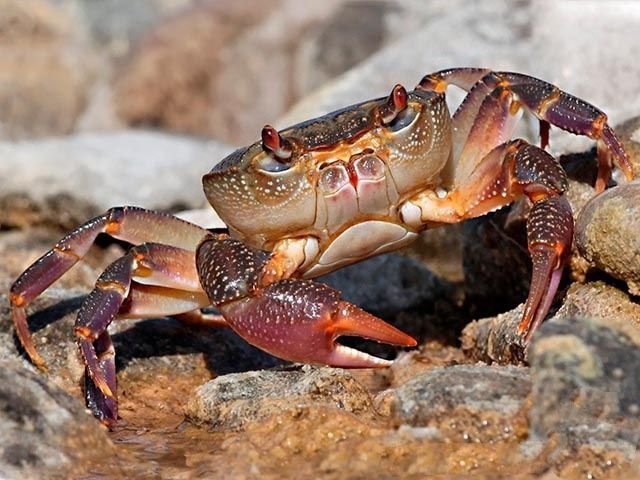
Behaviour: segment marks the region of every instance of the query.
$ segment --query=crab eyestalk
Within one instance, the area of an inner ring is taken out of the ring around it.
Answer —
[[[290,161],[293,154],[293,146],[287,139],[283,138],[275,128],[269,125],[265,125],[262,130],[261,135],[263,148],[267,151],[273,154],[274,157],[279,161],[285,163]]]
[[[408,95],[406,90],[401,84],[396,84],[392,90],[388,98],[386,103],[379,107],[378,111],[382,122],[384,125],[388,125],[395,120],[398,115],[407,108],[408,102]]]

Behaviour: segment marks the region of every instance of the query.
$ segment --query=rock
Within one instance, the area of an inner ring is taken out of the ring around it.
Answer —
[[[16,143],[0,142],[0,176],[3,180],[0,204],[27,202],[29,208],[39,211],[39,217],[51,218],[58,214],[67,217],[67,223],[80,223],[86,221],[88,212],[101,213],[110,207],[120,205],[137,205],[152,209],[191,208],[203,205],[206,201],[202,189],[201,177],[232,149],[216,142],[206,142],[158,133],[139,131],[123,131],[118,133],[84,134],[69,137]],[[11,223],[11,212],[0,214],[0,220],[7,226],[17,226]],[[70,211],[83,217],[68,220],[70,213],[66,206],[77,201]]]
[[[615,129],[616,133],[622,142],[633,166],[636,176],[640,176],[640,116],[636,116],[626,121],[620,125],[617,125]]]
[[[495,213],[465,222],[462,227],[465,306],[473,317],[493,315],[514,307],[527,298],[531,275],[531,262],[527,249],[525,219],[512,213],[508,208]]]
[[[514,364],[518,365],[524,363],[525,357],[525,351],[521,343],[521,339],[517,333],[517,328],[523,314],[523,304],[516,308],[496,316],[472,321],[463,329],[461,339],[461,347],[465,354],[472,360],[503,365],[508,364]]]
[[[562,296],[561,305],[545,323],[554,323],[568,317],[583,317],[600,320],[634,338],[640,323],[640,306],[630,300],[629,296],[614,287],[599,281],[585,284],[573,283],[564,294],[558,294],[557,301]],[[462,331],[462,348],[466,355],[474,360],[501,364],[522,363],[526,358],[517,335],[517,327],[522,317],[523,304],[506,313],[472,322]]]
[[[186,416],[195,422],[207,424],[217,429],[236,429],[244,427],[248,423],[263,420],[273,415],[296,415],[296,412],[310,408],[331,406],[333,408],[364,415],[372,409],[370,394],[347,371],[339,369],[304,367],[300,370],[247,372],[219,377],[201,386],[190,400],[186,408]]]
[[[210,136],[234,143],[247,143],[255,141],[264,123],[271,123],[294,102],[324,82],[366,58],[390,38],[396,38],[406,32],[406,28],[397,32],[387,29],[388,18],[398,9],[393,2],[350,2],[343,0],[324,1],[322,5],[310,3],[303,10],[292,0],[262,2],[259,9],[250,1],[209,1],[196,2],[173,16],[167,18],[144,35],[134,52],[117,74],[114,87],[114,100],[119,117],[129,125],[154,125],[180,132]]]
[[[634,295],[640,295],[640,231],[640,184],[635,182],[612,188],[592,199],[581,212],[576,223],[576,244],[581,253],[592,265],[616,278],[626,282],[630,292]]]
[[[340,291],[345,299],[374,314],[386,317],[392,316],[404,311],[421,307],[433,310],[435,302],[451,296],[452,286],[434,275],[418,261],[410,258],[395,254],[387,254],[367,259],[317,279]]]
[[[122,65],[116,75],[114,86],[114,104],[118,116],[129,125],[155,126],[185,133],[205,135],[211,133],[209,116],[212,103],[218,100],[211,97],[211,82],[220,66],[218,59],[222,46],[244,28],[258,20],[261,9],[252,8],[249,1],[238,2],[202,2],[184,10],[163,22],[145,34],[127,62]],[[264,8],[269,9],[271,4],[265,4]]]
[[[635,325],[625,324],[624,328],[618,328],[623,322],[609,311],[607,320],[596,317],[602,313],[596,310],[587,316],[560,315],[543,325],[535,336],[529,352],[533,381],[531,409],[529,413],[531,441],[546,442],[552,438],[554,461],[558,464],[586,464],[585,458],[597,457],[600,469],[591,473],[599,479],[608,463],[624,464],[633,460],[640,445],[640,383],[637,373],[640,366],[640,316],[635,316]],[[593,295],[585,288],[582,295]],[[634,304],[636,312],[640,308]]]
[[[483,442],[494,442],[502,440],[520,438],[526,431],[526,425],[524,401],[532,388],[527,369],[514,367],[494,367],[477,364],[435,368],[414,378],[396,389],[391,408],[393,418],[399,424],[407,424],[413,427],[434,427],[439,431],[440,436],[452,441]]]
[[[640,65],[629,60],[634,58],[633,48],[640,40],[636,16],[628,14],[639,7],[632,1],[625,1],[619,8],[603,9],[596,1],[564,2],[545,0],[538,2],[513,2],[501,1],[481,2],[470,5],[466,2],[402,2],[407,14],[403,19],[409,33],[302,100],[276,123],[279,128],[364,100],[388,94],[394,84],[399,82],[412,87],[426,73],[456,66],[481,66],[499,69],[524,72],[555,83],[561,88],[594,104],[607,113],[613,124],[640,112],[640,99],[636,94]],[[554,152],[578,151],[591,142],[553,129],[550,146]],[[611,88],[611,78],[616,78],[616,88]],[[498,26],[494,21],[497,17],[504,19]],[[610,45],[620,45],[618,49],[611,50]],[[537,135],[536,128],[531,130],[534,139]],[[563,45],[563,48],[550,48],[551,45]],[[584,57],[585,50],[590,52],[589,58]]]
[[[70,478],[85,473],[87,464],[108,456],[114,459],[115,451],[106,434],[106,430],[86,412],[80,403],[49,382],[43,375],[32,372],[15,359],[2,358],[0,362],[0,477],[5,478]]]
[[[47,135],[59,135],[71,132],[84,107],[95,68],[95,63],[81,30],[66,13],[51,2],[40,0],[1,0],[0,5],[0,110],[2,114],[0,125],[0,139],[21,139]]]
[[[439,277],[454,284],[462,284],[464,279],[463,262],[463,237],[461,224],[455,224],[427,230],[421,233],[416,241],[403,250],[403,254],[420,261],[432,272]]]

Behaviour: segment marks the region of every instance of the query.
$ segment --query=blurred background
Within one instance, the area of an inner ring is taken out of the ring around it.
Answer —
[[[638,46],[640,42],[640,2],[585,0],[497,0],[477,3],[460,0],[325,0],[321,3],[287,0],[0,0],[0,211],[0,225],[12,226],[6,210],[19,208],[26,196],[32,205],[51,204],[62,195],[81,198],[97,211],[122,202],[162,208],[189,208],[203,205],[198,178],[234,147],[255,141],[265,122],[281,127],[364,99],[385,95],[398,81],[412,88],[425,73],[453,66],[481,66],[525,72],[546,79],[604,109],[614,125],[640,113]],[[580,140],[567,134],[552,138],[555,151],[578,148]]]

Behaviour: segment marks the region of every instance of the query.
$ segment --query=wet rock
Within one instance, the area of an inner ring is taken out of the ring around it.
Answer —
[[[530,391],[531,385],[527,369],[510,366],[504,368],[479,365],[460,365],[434,369],[416,377],[396,389],[391,409],[394,420],[399,424],[407,424],[414,427],[434,427],[440,432],[440,436],[451,440],[477,442],[490,442],[518,438],[526,432],[526,420],[524,416],[524,401]]]
[[[88,414],[81,404],[48,381],[44,376],[26,369],[17,359],[0,359],[0,475],[4,478],[53,478],[58,475],[62,478],[78,475],[86,468],[87,462],[114,455],[114,449],[106,434],[106,430]]]
[[[559,464],[576,462],[576,451],[579,461],[595,454],[601,461],[601,467],[607,464],[606,460],[618,462],[633,460],[640,445],[640,382],[637,373],[640,366],[640,328],[638,324],[622,329],[600,318],[566,315],[544,324],[534,339],[529,352],[533,381],[531,409],[529,413],[531,441],[545,442],[551,438],[555,442],[552,457]],[[598,471],[591,473],[598,478]]]
[[[39,0],[24,1],[20,0],[3,0],[0,4],[0,110],[2,114],[0,125],[0,139],[20,139],[46,135],[58,135],[71,132],[84,107],[94,71],[94,61],[82,32],[62,9],[50,2]]]
[[[576,244],[581,253],[591,264],[616,278],[626,282],[631,293],[640,296],[640,235],[640,184],[634,182],[609,189],[589,202],[581,212],[576,223]]]
[[[368,391],[363,387],[345,370],[327,368],[304,367],[299,370],[264,371],[227,375],[215,379],[200,387],[186,406],[186,416],[195,422],[207,424],[217,429],[236,429],[244,427],[248,423],[263,420],[273,415],[296,416],[299,412],[308,408],[323,407],[327,406],[349,412],[363,414],[371,411],[371,398]]]
[[[27,208],[39,212],[39,217],[68,216],[72,212],[84,216],[86,212],[102,213],[109,207],[119,205],[134,205],[160,209],[196,207],[205,204],[201,176],[232,149],[221,144],[143,131],[123,131],[118,133],[84,134],[69,137],[16,143],[0,142],[0,176],[3,180],[0,202],[11,204],[27,203]],[[70,198],[79,203],[70,212],[66,208]],[[11,222],[11,212],[0,215],[2,222]],[[79,223],[88,220],[84,218],[72,218]]]

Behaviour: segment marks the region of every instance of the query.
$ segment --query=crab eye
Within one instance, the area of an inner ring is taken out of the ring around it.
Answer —
[[[392,90],[385,103],[379,107],[379,111],[383,125],[393,132],[397,132],[410,125],[417,116],[417,112],[409,106],[408,101],[409,96],[405,88],[398,83]]]
[[[263,154],[257,161],[257,167],[262,170],[267,172],[274,173],[281,172],[287,170],[291,167],[291,163],[287,162],[283,162],[273,155],[268,153]]]
[[[418,112],[412,108],[408,107],[398,113],[395,117],[386,127],[393,132],[398,132],[411,125],[418,116]]]

